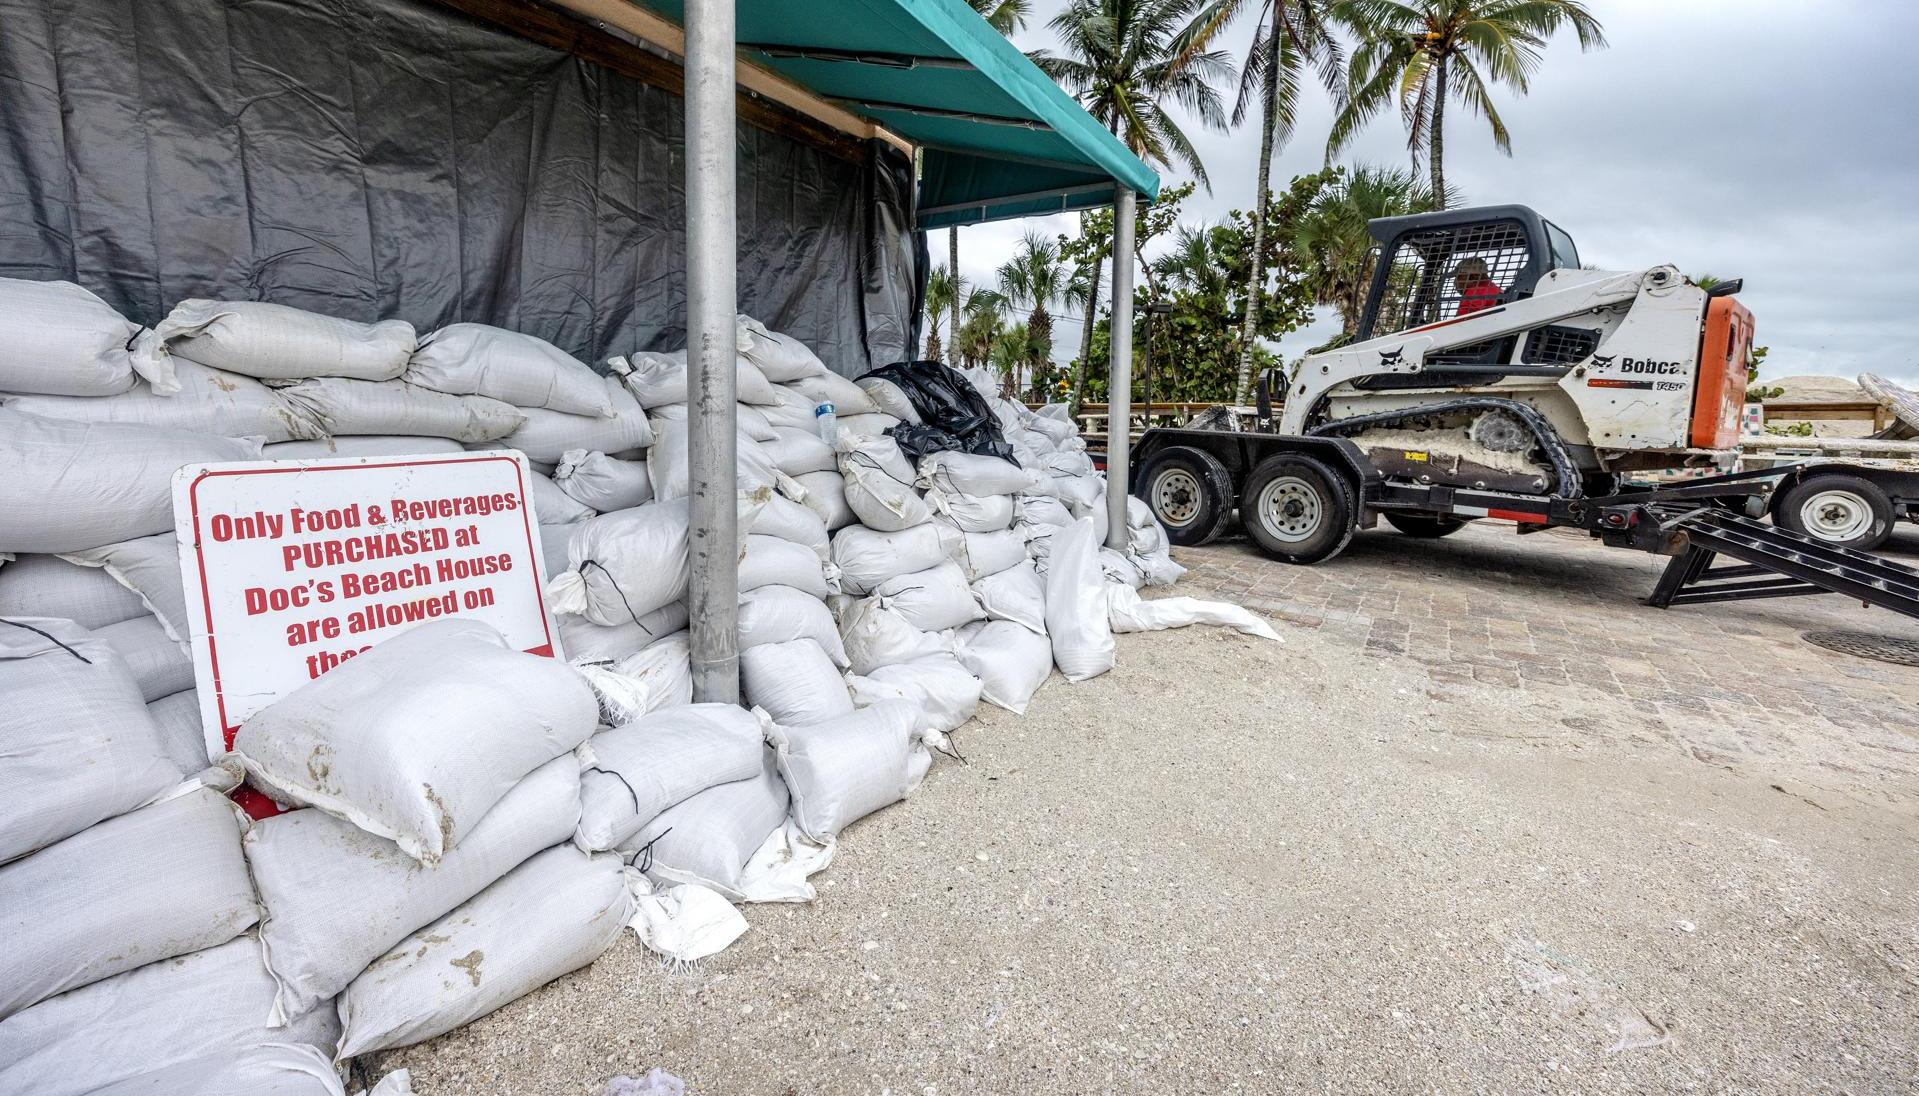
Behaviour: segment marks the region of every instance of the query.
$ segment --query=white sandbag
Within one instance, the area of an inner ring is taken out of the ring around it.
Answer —
[[[982,682],[951,654],[941,653],[874,669],[869,675],[851,675],[846,681],[856,706],[864,707],[889,700],[909,701],[915,711],[914,729],[934,741],[964,724],[974,716],[981,696]]]
[[[150,963],[223,944],[255,924],[258,914],[242,851],[239,809],[218,792],[203,787],[100,823],[0,869],[0,991],[0,1020],[44,999]]]
[[[812,472],[838,470],[837,458],[834,450],[813,431],[789,428],[776,428],[776,441],[763,444],[763,450],[768,459],[782,472],[792,477]]]
[[[817,404],[803,393],[783,385],[773,385],[775,402],[757,407],[769,425],[776,428],[789,428],[819,431]]]
[[[641,352],[624,357],[612,357],[607,364],[614,374],[622,376],[627,387],[648,410],[661,406],[688,403],[688,367],[685,349],[665,353]],[[736,402],[765,406],[777,402],[773,386],[759,369],[744,357],[736,358]]]
[[[70,620],[84,629],[94,629],[134,618],[149,611],[140,595],[114,579],[108,572],[54,555],[24,555],[0,568],[0,617],[48,617]]]
[[[819,516],[830,532],[855,524],[859,520],[846,501],[844,479],[838,471],[807,473],[793,478],[803,492],[796,500]]]
[[[921,423],[922,419],[910,398],[898,385],[884,378],[868,376],[855,381],[872,401],[881,413],[890,415],[906,423]]]
[[[722,951],[747,931],[748,923],[735,906],[718,892],[692,883],[656,887],[642,877],[636,883],[635,917],[630,924],[643,945],[674,964],[691,964]],[[642,1089],[634,1096],[674,1096],[664,1084],[652,1092]],[[652,1087],[653,1071],[645,1079]]]
[[[829,574],[830,564],[824,562],[814,550],[802,544],[776,537],[756,534],[747,536],[747,549],[738,566],[738,589],[742,594],[764,586],[779,585],[798,588],[816,599],[822,599],[838,591],[837,572]]]
[[[130,670],[108,642],[68,621],[47,618],[5,618],[0,625],[0,741],[0,864],[62,840],[100,821],[131,811],[178,784],[184,775],[163,756],[155,728]]]
[[[1039,432],[1055,443],[1062,442],[1078,435],[1078,428],[1070,416],[1068,406],[1063,404],[1048,404],[1030,416],[1022,416],[1022,423],[1027,429]]]
[[[100,568],[118,584],[136,595],[146,612],[157,618],[168,636],[184,645],[191,641],[177,538],[172,531],[145,537],[66,554],[63,558],[74,564]]]
[[[841,617],[841,635],[850,671],[859,675],[869,675],[878,667],[905,662],[950,650],[950,638],[917,628],[907,621],[904,615],[881,598],[868,597],[855,602]]]
[[[766,325],[749,316],[742,314],[735,318],[739,329],[738,343],[741,354],[759,368],[768,379],[776,383],[784,383],[801,377],[825,375],[831,372],[810,348],[793,336],[770,330]]]
[[[982,618],[986,615],[969,587],[963,570],[954,562],[946,561],[925,570],[893,577],[874,587],[874,594],[882,599],[888,607],[900,613],[909,624],[924,631],[945,631]]]
[[[129,348],[142,329],[90,291],[68,281],[35,281],[0,278],[0,392],[87,397],[109,396],[130,390],[135,380]]]
[[[1036,527],[1063,528],[1071,524],[1073,518],[1069,509],[1058,499],[1050,495],[1028,494],[1019,496],[1017,500],[1018,519],[1021,524]]]
[[[982,699],[1020,715],[1024,714],[1031,697],[1051,673],[1053,664],[1051,644],[1047,636],[1017,623],[1004,620],[990,620],[969,625],[959,630],[954,642],[954,653],[959,663],[980,680]]]
[[[346,435],[326,437],[310,441],[283,442],[265,446],[262,455],[267,459],[320,459],[337,457],[438,455],[467,452],[466,447],[453,439],[398,435]]]
[[[543,576],[549,579],[565,572],[570,567],[568,552],[572,537],[587,526],[587,519],[565,525],[538,525],[540,554]]]
[[[180,466],[194,462],[255,460],[260,456],[260,442],[129,424],[79,423],[44,418],[0,407],[0,552],[70,552],[173,529],[172,476]]]
[[[775,722],[788,725],[811,725],[852,711],[854,707],[842,676],[823,646],[810,639],[799,639],[786,642],[762,644],[739,651],[739,668],[742,694],[746,703],[764,709]]]
[[[569,754],[538,768],[497,803],[434,867],[425,867],[390,843],[320,810],[297,810],[254,823],[243,844],[266,915],[260,930],[269,965],[281,988],[271,999],[276,1017],[301,1014],[340,992],[372,962],[413,931],[436,920],[539,851],[571,838],[580,816],[579,760]]]
[[[1081,511],[1103,502],[1105,494],[1105,481],[1103,476],[1095,474],[1083,476],[1053,476],[1043,486],[1046,491],[1053,494],[1070,508],[1076,516],[1085,516]]]
[[[833,403],[837,418],[859,415],[879,413],[881,409],[861,387],[847,378],[829,372],[811,376],[798,378],[784,383],[785,387],[797,392],[809,399],[816,406],[825,403]]]
[[[1103,575],[1109,583],[1119,583],[1136,590],[1144,584],[1144,577],[1140,570],[1125,554],[1102,546],[1097,554]]]
[[[319,377],[353,378],[373,382],[392,380],[402,375],[416,346],[415,330],[405,321],[390,320],[367,324],[265,302],[191,299],[180,302],[155,328],[150,353],[156,357],[169,355],[260,379],[291,380]]]
[[[1014,497],[1010,495],[971,495],[955,493],[939,488],[926,491],[925,502],[933,512],[953,524],[956,528],[969,533],[992,532],[1009,528],[1013,522],[1015,511]]]
[[[634,900],[620,856],[590,856],[567,843],[540,853],[437,921],[406,938],[347,987],[337,1005],[343,1029],[337,1056],[341,1059],[417,1043],[469,1023],[600,957],[632,917]]]
[[[658,884],[690,883],[707,887],[734,901],[745,900],[746,866],[770,835],[786,822],[790,801],[788,789],[775,768],[770,751],[763,751],[762,771],[756,776],[721,784],[694,795],[660,814],[620,846],[619,851]]]
[[[559,487],[552,479],[532,470],[528,484],[528,494],[537,522],[543,525],[570,525],[584,521],[596,516],[596,512],[573,498]]]
[[[454,323],[424,336],[409,358],[403,377],[408,383],[454,395],[481,395],[522,408],[543,408],[579,416],[607,417],[615,413],[602,377],[590,367],[550,343],[530,335],[476,323]]]
[[[908,796],[918,786],[931,764],[930,753],[915,728],[919,714],[914,704],[900,700],[885,700],[830,720],[800,727],[777,723],[769,733],[781,774],[792,794],[793,816],[801,831],[819,841],[831,841],[846,825]]]
[[[603,452],[576,448],[563,452],[553,476],[554,482],[572,498],[597,513],[605,513],[637,506],[652,499],[652,489],[645,460],[618,460]]]
[[[971,589],[986,618],[1014,622],[1039,634],[1046,634],[1046,582],[1032,561],[1023,561],[1013,566],[974,582]]]
[[[1026,537],[1017,529],[961,534],[961,549],[958,560],[970,582],[998,573],[1026,561],[1028,557]]]
[[[846,502],[864,526],[881,531],[899,531],[930,520],[931,512],[913,484],[913,471],[893,439],[885,437],[860,437],[842,429],[835,444],[844,481]]]
[[[266,1020],[274,999],[275,983],[262,964],[260,942],[249,934],[216,947],[149,964],[47,1000],[0,1023],[0,1092],[36,1096],[84,1096],[104,1090],[157,1096],[205,1096],[202,1088],[170,1087],[169,1068],[192,1062],[233,1061],[257,1046],[307,1044],[330,1053],[338,1038],[338,1021],[332,1006],[310,1010],[285,1027],[269,1027]],[[160,1078],[147,1087],[109,1088],[141,1077]]]
[[[195,1096],[346,1096],[331,1054],[311,1045],[275,1042],[175,1063],[90,1092],[88,1096],[166,1096],[170,1094],[191,1094]],[[376,1086],[379,1096],[411,1095],[410,1088],[385,1091]]]
[[[691,504],[683,498],[655,502],[593,518],[573,535],[568,546],[568,570],[549,579],[549,607],[557,614],[578,614],[597,624],[610,626],[637,620],[665,605],[684,599],[688,581],[688,537]]]
[[[556,616],[564,653],[571,662],[615,662],[685,628],[689,619],[684,602],[673,602],[643,614],[639,620],[629,620],[613,625],[599,625],[581,616],[568,614]]]
[[[874,437],[885,436],[894,427],[900,425],[900,421],[893,416],[875,412],[871,413],[837,416],[836,423],[838,430],[859,437]]]
[[[801,503],[776,493],[771,495],[755,520],[753,527],[753,534],[775,537],[805,546],[825,562],[831,561],[831,541],[824,520],[816,513]]]
[[[1109,623],[1105,586],[1098,559],[1098,541],[1093,521],[1084,517],[1052,538],[1052,552],[1045,583],[1045,628],[1053,647],[1054,661],[1068,681],[1082,681],[1109,671],[1115,662],[1115,645]]]
[[[760,645],[808,639],[818,644],[837,666],[846,667],[847,658],[837,626],[825,603],[807,591],[786,585],[767,584],[748,590],[743,587],[737,619],[738,645],[741,650]]]
[[[686,497],[690,491],[690,464],[688,423],[666,421],[659,424],[654,443],[648,452],[647,469],[654,497],[662,502]],[[771,486],[776,482],[776,467],[758,443],[736,432],[736,478],[739,489],[748,491]]]
[[[961,536],[952,527],[930,522],[893,532],[881,532],[854,524],[834,534],[832,545],[833,563],[838,567],[842,590],[849,594],[866,594],[887,580],[901,575],[925,570],[950,560],[962,550]]]
[[[1269,624],[1245,608],[1228,603],[1180,597],[1143,600],[1132,588],[1109,583],[1105,589],[1110,623],[1114,632],[1132,632],[1182,627],[1194,624],[1214,624],[1233,628],[1241,633],[1281,642],[1282,638]]]
[[[736,402],[734,406],[734,419],[737,431],[757,442],[768,442],[776,440],[779,436],[776,428],[767,415],[767,408]],[[686,422],[688,414],[687,404],[681,403],[662,405],[647,410],[650,419],[656,423],[669,421]],[[807,429],[812,429],[811,413],[809,410],[805,420]],[[775,393],[784,391],[776,386]],[[789,424],[782,422],[782,427]],[[775,408],[779,405],[768,405]]]
[[[468,443],[490,442],[510,436],[527,422],[527,414],[505,403],[484,397],[449,395],[397,381],[385,383],[336,377],[318,377],[294,383],[279,390],[290,403],[316,420],[327,435],[412,435],[453,439]]]
[[[769,721],[764,716],[729,703],[700,703],[659,710],[594,736],[581,751],[584,760],[580,778],[582,810],[574,841],[589,852],[614,849],[662,813],[691,796],[720,784],[759,777],[764,763],[764,739]]]
[[[978,495],[1011,495],[1037,490],[1040,484],[1032,473],[1016,464],[1001,457],[953,451],[942,451],[927,455],[919,461],[916,483],[923,488],[937,488],[950,494]]]
[[[163,755],[183,773],[191,775],[206,767],[210,762],[205,732],[196,689],[190,688],[148,703],[147,710],[156,728],[156,740]]]
[[[690,662],[690,639],[684,631],[666,637],[636,652],[611,662],[573,662],[574,667],[593,689],[603,720],[610,725],[624,724],[652,711],[691,703],[693,689]]]
[[[524,420],[515,428],[499,437],[499,447],[523,451],[532,460],[548,463],[560,462],[567,451],[581,448],[609,453],[620,453],[654,444],[655,432],[646,412],[635,397],[614,377],[603,377],[598,380],[613,411],[610,416],[574,414],[545,408],[517,408]]]
[[[320,438],[326,432],[311,414],[283,397],[280,392],[251,377],[219,370],[181,359],[172,363],[179,392],[162,396],[151,386],[143,383],[126,392],[106,397],[54,396],[28,396],[6,399],[13,410],[73,421],[129,423],[234,437],[259,437],[271,443]]]
[[[256,713],[239,728],[232,745],[256,786],[281,799],[320,807],[396,844],[429,866],[451,849],[529,772],[580,745],[597,725],[598,705],[584,679],[563,661],[513,650],[492,626],[472,618],[442,618],[416,626],[377,645]]]
[[[191,655],[185,646],[169,636],[158,618],[147,614],[133,619],[97,629],[93,633],[114,648],[130,671],[145,704],[195,686]]]

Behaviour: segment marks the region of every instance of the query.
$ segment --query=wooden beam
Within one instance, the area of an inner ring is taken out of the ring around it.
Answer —
[[[853,137],[886,141],[910,157],[916,152],[912,143],[872,121],[830,103],[771,70],[742,59],[738,61],[737,82],[743,88]],[[676,56],[684,56],[685,49],[683,28],[627,0],[552,0],[561,7],[617,27]]]
[[[572,17],[523,0],[435,0],[442,5],[546,47],[565,52],[613,72],[681,97],[684,93],[684,75],[681,65]],[[863,164],[871,153],[864,136],[745,89],[737,99],[738,120],[771,133],[820,148],[849,161]],[[616,4],[630,11],[640,10],[624,4]],[[676,40],[683,51],[683,35]]]

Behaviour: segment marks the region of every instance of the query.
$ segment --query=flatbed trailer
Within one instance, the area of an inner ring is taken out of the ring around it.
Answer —
[[[1443,536],[1480,517],[1510,520],[1522,534],[1549,528],[1580,528],[1610,547],[1638,550],[1672,558],[1647,603],[1663,609],[1673,605],[1833,592],[1919,619],[1919,569],[1759,521],[1775,491],[1803,474],[1797,466],[1757,469],[1651,486],[1615,487],[1589,495],[1577,479],[1552,495],[1425,482],[1397,467],[1390,476],[1357,443],[1333,436],[1157,428],[1146,431],[1133,449],[1130,492],[1149,504],[1175,544],[1198,545],[1218,537],[1236,512],[1248,536],[1269,555],[1298,564],[1316,564],[1339,554],[1357,531],[1382,519],[1413,536]]]
[[[1828,438],[1767,435],[1741,440],[1741,464],[1747,469],[1792,470],[1792,482],[1775,493],[1768,506],[1775,524],[1825,542],[1864,551],[1874,551],[1889,539],[1898,522],[1919,522],[1919,441],[1872,438]]]

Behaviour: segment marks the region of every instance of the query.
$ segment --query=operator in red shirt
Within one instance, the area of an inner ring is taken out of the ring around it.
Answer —
[[[1501,302],[1502,289],[1490,279],[1487,264],[1482,258],[1468,257],[1457,263],[1452,272],[1454,285],[1461,298],[1454,315],[1462,317],[1493,307]]]

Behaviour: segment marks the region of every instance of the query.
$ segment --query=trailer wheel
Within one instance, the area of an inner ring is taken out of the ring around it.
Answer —
[[[1890,499],[1879,486],[1861,477],[1839,474],[1816,474],[1807,476],[1778,496],[1774,504],[1774,522],[1788,529],[1829,544],[1868,552],[1882,545],[1891,535],[1893,515]]]
[[[1211,542],[1223,532],[1232,513],[1234,500],[1231,477],[1219,460],[1203,450],[1183,446],[1170,448],[1154,455],[1140,472],[1138,495],[1167,530],[1168,538],[1175,546],[1199,546]]]
[[[1441,538],[1464,528],[1467,523],[1465,519],[1434,515],[1394,511],[1379,511],[1382,517],[1402,534],[1417,538]]]
[[[1256,467],[1245,483],[1241,496],[1241,524],[1266,553],[1293,564],[1313,564],[1333,557],[1347,545],[1356,531],[1354,493],[1346,479],[1315,458],[1293,454],[1283,454],[1268,458]]]

